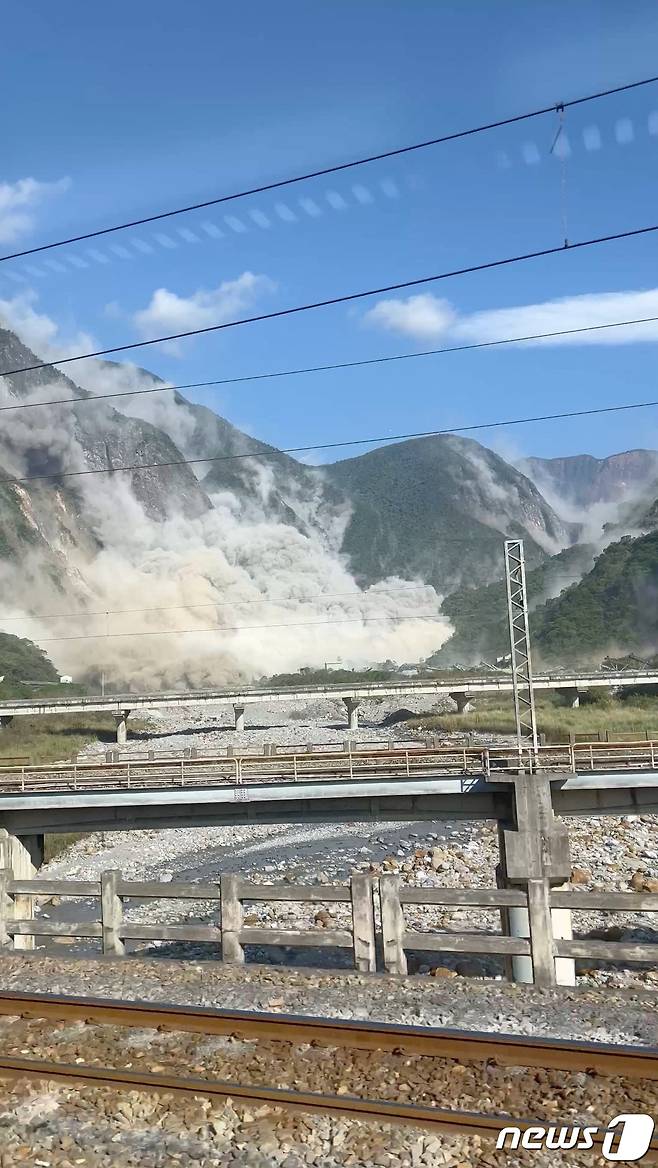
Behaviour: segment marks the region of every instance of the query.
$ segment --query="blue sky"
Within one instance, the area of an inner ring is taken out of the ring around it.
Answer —
[[[74,0],[57,7],[40,0],[5,10],[0,95],[12,137],[4,143],[0,173],[0,252],[9,251],[503,117],[653,74],[658,56],[658,8],[652,3],[486,0],[364,0],[227,6],[192,0],[91,5]],[[559,125],[555,114],[534,121],[100,240],[0,266],[0,297],[7,319],[22,321],[31,339],[67,349],[89,339],[101,346],[313,300],[562,243],[564,218],[571,241],[658,221],[658,85],[567,111],[558,157],[549,153]],[[408,294],[329,309],[139,352],[137,362],[176,383],[372,357],[540,329],[658,314],[658,238],[649,236],[448,281]],[[196,397],[267,441],[282,446],[462,425],[501,418],[656,398],[656,325],[609,343],[536,346],[425,358],[393,365],[199,392]],[[658,410],[475,434],[508,455],[612,452],[634,446],[658,446]]]

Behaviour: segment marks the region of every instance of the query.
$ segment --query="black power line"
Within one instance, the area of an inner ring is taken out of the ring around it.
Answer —
[[[229,633],[272,629],[312,627],[350,623],[365,624],[386,621],[396,622],[412,620],[442,620],[441,615],[438,611],[434,613],[421,614],[407,613],[376,617],[362,617],[303,622],[288,622],[247,626],[215,626],[208,628],[173,630],[140,631],[123,633],[72,635],[74,636],[38,638],[40,643],[48,643],[96,639],[105,640],[129,637],[189,635],[211,633]]]
[[[570,100],[448,134],[301,174],[185,206],[139,218],[0,256],[0,262],[25,257],[71,244],[84,241],[225,203],[283,188],[309,180],[352,169],[367,164],[400,156],[445,143],[473,136],[483,132],[505,127],[606,97],[648,86],[658,81],[658,75]]]
[[[596,332],[604,330],[658,322],[658,316],[646,317],[533,334],[482,342],[476,342],[433,349],[358,360],[211,380],[172,386],[165,384],[139,389],[118,391],[107,394],[78,396],[59,399],[49,399],[43,402],[22,402],[0,406],[0,412],[21,410],[56,405],[67,405],[77,403],[98,403],[108,400],[126,397],[229,385],[325,372],[342,370],[403,361],[416,358],[492,348],[535,341]]]
[[[116,610],[101,610],[48,614],[33,613],[21,616],[8,616],[0,615],[0,622],[7,623],[24,622],[28,620],[56,620],[72,618],[107,617],[115,615],[138,614],[150,612],[164,612],[205,608],[215,608],[234,607],[246,605],[286,605],[292,603],[314,603],[320,601],[339,599],[349,599],[361,601],[366,597],[370,598],[393,594],[408,593],[414,594],[433,587],[428,584],[409,585],[385,589],[375,588],[369,592],[319,593],[313,596],[266,598],[262,597],[245,600],[220,601],[139,608]]]
[[[37,364],[0,372],[0,378],[56,367],[78,361],[105,356],[205,334],[217,332],[248,324],[283,318],[318,309],[356,301],[374,296],[437,282],[463,275],[501,268],[526,261],[590,247],[610,242],[646,235],[658,231],[658,223],[579,241],[573,243],[566,241],[561,245],[467,266],[427,276],[342,295],[257,315],[140,341],[133,342]]]
[[[276,450],[272,449],[193,459],[180,459],[163,462],[59,472],[54,474],[17,477],[0,479],[0,485],[22,484],[27,482],[59,480],[64,478],[168,468],[177,466],[227,462],[252,458],[273,458],[300,453],[431,437],[435,437],[501,427],[615,413],[658,406],[658,400],[523,417],[420,432],[412,432],[327,443],[311,444]]]

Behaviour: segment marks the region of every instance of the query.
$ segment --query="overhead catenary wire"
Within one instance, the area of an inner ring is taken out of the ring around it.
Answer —
[[[144,348],[266,321],[285,318],[320,309],[358,301],[375,296],[417,287],[461,276],[497,269],[532,260],[650,234],[658,231],[658,223],[583,240],[572,242],[449,270],[427,276],[419,277],[277,310],[138,341],[131,342],[0,372],[1,378],[57,367],[76,362]]]
[[[108,400],[167,392],[180,392],[193,389],[216,387],[326,372],[337,371],[403,361],[418,358],[487,349],[571,336],[658,322],[658,316],[650,316],[565,329],[486,341],[447,346],[436,349],[415,351],[377,357],[276,371],[173,385],[164,383],[140,389],[124,390],[98,395],[91,394],[41,401],[18,402],[10,404],[0,405],[0,412],[22,410],[57,405],[100,403]]]
[[[342,599],[362,600],[366,597],[371,598],[386,595],[414,593],[432,588],[429,584],[410,584],[394,588],[380,589],[375,585],[370,592],[355,591],[336,593],[318,593],[313,596],[240,599],[162,606],[154,606],[124,609],[107,609],[47,614],[33,613],[21,616],[0,615],[0,622],[5,623],[32,620],[57,620],[71,618],[104,617],[118,615],[141,614],[151,612],[164,612],[205,608],[241,607],[245,605],[287,605],[291,603],[314,603],[327,600]]]
[[[320,168],[293,176],[157,213],[38,245],[0,256],[0,262],[21,258],[156,222],[166,219],[294,185],[310,180],[353,169],[357,167],[402,156],[432,147],[523,122],[552,113],[658,83],[658,76],[653,76],[550,105],[425,140]]]
[[[442,620],[441,614],[437,611],[432,613],[413,613],[391,614],[375,617],[337,618],[317,621],[295,622],[285,622],[268,624],[231,626],[216,626],[194,629],[172,629],[115,633],[78,634],[66,636],[39,638],[39,644],[95,639],[100,640],[154,636],[171,636],[216,633],[234,633],[248,631],[259,631],[286,628],[299,628],[351,624],[366,624],[387,621],[395,623],[413,620]]]
[[[0,485],[10,485],[41,481],[58,481],[62,479],[105,474],[127,473],[209,463],[213,464],[253,458],[274,458],[295,454],[432,437],[437,437],[495,428],[614,413],[648,408],[658,406],[658,400],[585,409],[470,424],[464,426],[345,440],[328,443],[318,443],[278,449],[270,449],[193,459],[183,459],[101,468],[88,468],[80,470],[16,477],[0,478]]]

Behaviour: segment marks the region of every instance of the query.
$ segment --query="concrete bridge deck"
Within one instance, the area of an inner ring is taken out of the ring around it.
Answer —
[[[283,687],[256,687],[143,694],[133,693],[50,699],[41,698],[0,702],[0,726],[16,716],[97,712],[111,712],[117,722],[118,742],[125,742],[126,720],[131,711],[183,707],[201,704],[234,707],[236,728],[244,729],[245,707],[262,702],[299,703],[325,697],[341,700],[345,703],[350,729],[358,728],[358,708],[362,701],[390,697],[427,696],[438,697],[446,695],[455,698],[459,710],[463,709],[469,698],[479,695],[512,692],[512,681],[510,673],[498,673],[474,677],[462,677],[369,683]],[[658,670],[619,673],[609,672],[538,673],[534,679],[534,689],[563,691],[573,705],[578,705],[578,691],[594,688],[621,688],[641,685],[658,686]]]
[[[361,779],[350,782],[325,780],[300,783],[281,782],[259,783],[248,787],[231,785],[190,789],[66,792],[12,794],[0,796],[0,826],[14,836],[34,838],[50,832],[97,831],[243,825],[254,823],[333,823],[378,821],[509,820],[513,817],[514,785],[512,778],[496,782],[487,779],[428,776],[424,778]],[[594,775],[551,775],[554,814],[562,816],[658,814],[658,772],[612,772]]]
[[[238,824],[254,822],[291,822],[376,820],[505,819],[509,815],[520,760],[516,748],[447,750],[423,749],[352,754],[162,760],[152,762],[19,767],[0,769],[0,825],[14,835],[37,835],[45,832]],[[658,744],[644,742],[633,744],[584,744],[540,749],[535,765],[525,752],[520,762],[550,783],[556,814],[620,814],[658,812]]]

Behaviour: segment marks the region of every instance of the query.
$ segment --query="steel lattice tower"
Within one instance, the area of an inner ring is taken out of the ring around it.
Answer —
[[[534,757],[538,746],[531,659],[523,540],[505,540],[505,564],[511,655],[511,663],[517,736],[519,748],[530,745]]]

